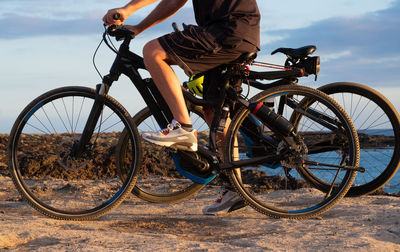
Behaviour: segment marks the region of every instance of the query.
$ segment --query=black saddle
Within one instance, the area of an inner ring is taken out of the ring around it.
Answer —
[[[304,58],[316,51],[316,46],[312,45],[308,45],[310,46],[306,46],[295,49],[291,48],[279,48],[273,51],[271,54],[272,55],[279,52],[284,54],[291,58],[298,59]]]

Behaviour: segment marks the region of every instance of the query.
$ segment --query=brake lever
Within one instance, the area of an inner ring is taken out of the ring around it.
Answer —
[[[112,25],[108,27],[106,32],[111,36],[115,37],[117,41],[119,41],[123,40],[128,37],[132,37],[136,34],[133,32],[121,25]]]

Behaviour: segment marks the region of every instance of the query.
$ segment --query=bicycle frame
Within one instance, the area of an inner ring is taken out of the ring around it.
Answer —
[[[151,78],[143,79],[139,73],[139,69],[146,69],[143,58],[134,53],[129,50],[129,45],[132,39],[130,35],[125,37],[118,51],[116,51],[117,55],[108,74],[103,77],[103,83],[96,86],[97,97],[82,135],[79,142],[73,146],[73,152],[76,156],[80,155],[88,144],[101,113],[103,105],[103,98],[108,92],[114,81],[118,80],[121,74],[125,75],[130,79],[137,89],[161,128],[165,128],[173,118],[172,114],[167,104]],[[221,76],[221,82],[223,86],[220,98],[214,103],[207,102],[196,98],[185,90],[183,90],[184,96],[188,103],[201,106],[214,106],[214,116],[210,128],[209,140],[210,146],[210,151],[202,151],[207,155],[213,169],[232,169],[244,166],[261,164],[267,162],[280,161],[288,154],[283,151],[280,155],[273,154],[262,157],[249,159],[240,161],[234,161],[228,164],[222,164],[218,161],[216,139],[216,133],[218,129],[219,122],[224,115],[221,112],[225,102],[226,98],[233,99],[243,106],[249,107],[250,103],[245,99],[237,95],[229,85],[230,78],[233,76],[233,68],[227,65]],[[293,69],[286,71],[256,72],[251,71],[245,76],[239,76],[239,77],[251,79],[281,79],[269,84],[261,84],[265,89],[276,86],[297,83],[297,77],[304,76],[304,69],[293,68]],[[258,86],[260,82],[251,81],[251,85]],[[103,39],[110,48],[105,37],[107,32],[104,32]],[[315,120],[321,121],[322,119],[315,116]],[[291,103],[293,107],[296,107],[295,103]],[[353,167],[347,169],[358,169]]]
[[[121,74],[125,75],[130,79],[137,89],[152,112],[158,123],[161,127],[165,128],[172,119],[172,114],[163,98],[153,82],[151,78],[143,79],[138,72],[139,69],[146,69],[142,58],[129,50],[129,45],[131,41],[132,37],[126,37],[120,47],[116,57],[110,69],[109,74],[104,76],[102,84],[98,84],[96,87],[97,96],[88,120],[79,142],[73,147],[73,152],[75,156],[79,156],[87,145],[102,111],[103,103],[102,97],[107,94],[114,81],[118,80]],[[106,41],[105,37],[106,33],[104,33],[103,40]]]

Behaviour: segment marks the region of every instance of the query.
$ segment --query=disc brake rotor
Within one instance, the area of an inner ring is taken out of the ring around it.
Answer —
[[[78,170],[86,167],[89,161],[86,154],[83,154],[79,157],[74,157],[71,155],[71,151],[75,143],[79,142],[79,137],[77,136],[73,136],[75,137],[70,137],[66,138],[57,146],[56,153],[57,157],[57,161],[62,168],[68,170],[72,171],[76,171]]]
[[[281,166],[287,169],[295,169],[299,167],[300,163],[298,163],[298,160],[307,160],[308,158],[307,153],[308,155],[308,149],[304,142],[305,141],[297,141],[296,148],[293,152],[286,160],[282,160],[281,162]],[[280,142],[278,147],[277,150],[277,154],[280,154],[281,151],[287,147],[287,143],[283,141],[281,142]]]

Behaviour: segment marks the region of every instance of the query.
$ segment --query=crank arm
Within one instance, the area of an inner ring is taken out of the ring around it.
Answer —
[[[259,165],[265,163],[278,162],[286,157],[286,154],[282,154],[278,155],[272,154],[274,155],[271,155],[259,157],[248,159],[236,161],[233,161],[229,163],[224,163],[220,164],[219,169],[223,170],[230,169],[239,168],[245,166],[254,166]]]

